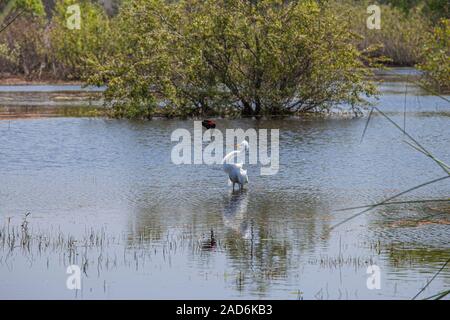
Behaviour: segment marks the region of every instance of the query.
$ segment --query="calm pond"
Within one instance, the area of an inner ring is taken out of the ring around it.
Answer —
[[[36,114],[40,108],[47,112],[57,107],[68,108],[78,105],[65,99],[46,99],[61,95],[64,89],[40,87],[32,92],[2,86],[0,92],[3,116],[14,111],[15,118],[0,120],[0,298],[65,299],[167,298],[206,299],[274,298],[281,299],[411,299],[450,257],[450,202],[433,202],[380,206],[328,232],[329,228],[361,210],[337,211],[343,208],[373,204],[414,186],[444,176],[444,171],[427,157],[403,143],[406,137],[378,114],[374,114],[362,142],[361,137],[367,118],[316,118],[265,120],[216,120],[218,129],[235,128],[280,129],[280,168],[277,175],[260,176],[259,165],[247,165],[250,182],[245,191],[233,193],[219,165],[176,165],[171,162],[171,133],[179,127],[193,131],[193,120],[128,121],[88,117],[49,117],[21,119],[16,114],[23,108]],[[450,103],[409,84],[405,95],[406,83],[386,76],[377,105],[409,132],[440,159],[450,163]],[[448,199],[450,194],[450,178],[425,186],[395,200]],[[418,298],[425,298],[450,288],[450,270],[447,266]],[[81,290],[69,290],[67,268],[75,264],[81,269]],[[380,289],[369,289],[367,268],[374,265],[379,267]],[[83,106],[100,104],[91,101]]]

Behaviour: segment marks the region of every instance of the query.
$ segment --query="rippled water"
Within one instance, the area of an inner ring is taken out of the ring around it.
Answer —
[[[366,119],[315,118],[272,120],[217,120],[217,128],[280,128],[280,171],[274,176],[260,176],[258,165],[247,165],[250,183],[242,193],[232,193],[220,166],[198,165],[174,165],[170,160],[171,149],[176,144],[169,139],[173,130],[183,127],[193,132],[193,120],[158,120],[145,122],[96,118],[53,118],[0,121],[0,232],[0,298],[231,298],[332,299],[391,298],[408,299],[415,295],[450,256],[450,203],[427,203],[379,207],[328,232],[328,228],[359,211],[336,211],[342,208],[371,204],[416,185],[446,175],[438,166],[403,142],[404,136],[379,115],[374,115],[364,139],[360,142]],[[389,82],[381,85],[382,94],[377,105],[401,125],[406,118],[406,129],[440,159],[450,162],[450,105],[443,100],[429,95],[410,85],[406,97],[407,112],[404,120],[405,82]],[[400,198],[404,200],[449,198],[450,178],[419,189]],[[66,267],[72,263],[82,266],[82,287],[79,291],[66,289]],[[25,212],[32,212],[27,218],[29,234],[32,240],[28,246],[8,244],[8,235],[16,228],[18,240],[23,235],[21,225]],[[450,288],[450,272],[447,267],[421,296],[425,297]],[[381,273],[381,290],[367,289],[367,265],[379,265]]]

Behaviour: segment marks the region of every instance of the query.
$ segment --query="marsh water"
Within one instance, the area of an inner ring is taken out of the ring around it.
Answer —
[[[373,204],[419,184],[445,176],[444,171],[427,157],[407,145],[404,135],[378,114],[374,113],[362,142],[361,136],[368,117],[313,117],[264,120],[244,119],[232,120],[216,119],[218,129],[235,128],[280,129],[280,169],[276,175],[261,176],[259,165],[247,165],[250,183],[243,192],[233,192],[219,165],[176,165],[171,162],[171,132],[180,127],[193,132],[193,120],[128,121],[96,117],[56,117],[51,108],[77,108],[77,99],[48,99],[60,95],[58,88],[33,90],[32,99],[24,90],[2,86],[1,90],[4,116],[13,110],[14,116],[0,121],[0,298],[65,299],[167,298],[206,299],[411,299],[441,267],[450,256],[450,203],[443,201],[379,206],[331,230],[333,226],[361,210],[338,211],[343,208]],[[381,93],[376,105],[401,125],[437,157],[448,163],[450,159],[450,103],[400,79],[391,79],[388,74],[379,86]],[[422,187],[395,200],[448,199],[450,192],[450,178]],[[450,270],[447,266],[418,298],[425,298],[450,288]],[[81,290],[69,290],[67,267],[76,264],[81,270]],[[379,266],[380,289],[368,287],[368,266]],[[22,118],[19,111],[31,109],[34,116],[42,109],[44,116]],[[91,101],[81,106],[99,106]]]

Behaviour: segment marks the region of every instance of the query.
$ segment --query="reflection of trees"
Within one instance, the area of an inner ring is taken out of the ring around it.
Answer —
[[[161,204],[157,202],[144,206],[144,202],[135,200],[134,214],[129,218],[128,223],[127,244],[131,245],[137,241],[135,240],[141,240],[148,243],[161,240],[166,230],[161,220],[163,217],[160,212],[165,212]],[[151,197],[151,193],[145,193],[142,198]]]
[[[165,193],[149,191],[143,192],[134,200],[134,213],[129,219],[129,242],[139,239],[164,245],[168,241],[178,241],[176,254],[184,255],[201,269],[214,267],[216,255],[224,253],[227,258],[227,269],[228,279],[234,282],[239,290],[252,291],[264,294],[274,280],[291,276],[299,268],[303,254],[327,243],[328,212],[317,194],[306,192],[300,196],[296,192],[282,191],[260,192],[249,189],[242,192],[210,192],[177,194],[177,199]]]
[[[237,236],[239,236],[245,239],[251,239],[253,235],[247,219],[248,195],[248,190],[244,190],[241,192],[234,192],[230,195],[225,198],[223,212],[223,222],[225,227],[235,232]]]
[[[238,276],[237,282],[238,290],[243,290],[245,285],[249,283],[248,278],[257,286],[256,291],[261,293],[265,292],[272,279],[287,277],[292,269],[296,269],[297,261],[304,249],[310,249],[316,247],[322,229],[316,226],[316,220],[320,214],[306,201],[303,206],[290,202],[282,203],[278,200],[270,197],[265,197],[253,202],[257,208],[252,208],[251,214],[248,210],[250,191],[245,191],[241,193],[233,193],[225,197],[223,207],[224,241],[227,255],[231,261],[231,265],[238,270]],[[292,229],[287,220],[295,220],[299,219],[303,221],[301,229]]]

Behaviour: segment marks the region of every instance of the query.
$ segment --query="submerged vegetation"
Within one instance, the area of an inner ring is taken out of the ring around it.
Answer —
[[[401,66],[418,66],[426,74],[423,83],[441,93],[450,89],[449,33],[448,2],[439,0],[427,1],[379,1],[381,12],[381,30],[371,30],[366,27],[368,1],[337,0],[323,1],[310,0],[300,1],[263,0],[259,1],[210,1],[188,0],[174,2],[162,0],[111,1],[107,11],[98,1],[82,0],[60,0],[54,6],[50,0],[6,1],[2,8],[2,23],[9,26],[0,34],[0,64],[1,76],[21,75],[31,80],[45,78],[76,80],[90,84],[107,85],[105,100],[112,109],[112,116],[135,118],[150,118],[156,114],[168,116],[199,116],[203,115],[242,116],[280,115],[309,111],[327,111],[337,106],[347,108],[356,113],[365,105],[365,98],[377,93],[369,80],[372,68],[383,64]],[[72,15],[66,9],[73,4],[79,4],[81,19],[81,29],[69,29],[66,21]]]

